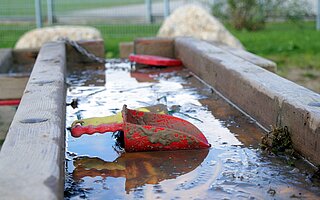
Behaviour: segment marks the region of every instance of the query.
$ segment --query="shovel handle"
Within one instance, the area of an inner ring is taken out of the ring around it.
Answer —
[[[98,133],[112,132],[121,131],[123,128],[123,124],[121,123],[116,123],[114,124],[101,124],[97,126],[89,125],[90,126],[85,126],[77,125],[71,128],[71,135],[74,137],[79,137],[83,135],[84,134],[93,135],[91,134]]]

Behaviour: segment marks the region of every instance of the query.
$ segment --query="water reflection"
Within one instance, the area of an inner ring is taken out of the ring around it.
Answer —
[[[198,81],[186,70],[171,72],[158,71],[152,72],[153,69],[145,69],[137,71],[138,75],[130,72],[130,67],[127,62],[113,67],[107,64],[106,77],[106,85],[98,87],[89,87],[80,77],[81,84],[68,90],[67,103],[75,98],[79,99],[79,108],[73,109],[68,105],[67,110],[67,125],[71,124],[76,119],[111,115],[118,112],[125,103],[131,108],[135,108],[163,103],[168,106],[169,110],[174,111],[173,115],[187,120],[198,127],[204,134],[212,146],[209,150],[191,151],[161,152],[128,153],[120,155],[113,150],[114,140],[110,134],[88,136],[84,135],[80,138],[73,138],[68,134],[68,151],[76,153],[72,156],[68,155],[67,165],[66,192],[71,195],[66,195],[65,199],[77,199],[81,198],[98,199],[288,199],[292,198],[307,199],[316,199],[320,197],[319,185],[309,178],[312,174],[312,170],[302,161],[301,167],[296,161],[293,166],[288,164],[285,159],[270,156],[262,155],[257,147],[258,143],[263,131],[256,126],[253,121],[247,118]]]
[[[182,68],[182,66],[177,66],[175,67],[162,67],[144,68],[140,68],[130,72],[130,76],[133,78],[134,78],[139,82],[158,82],[158,80],[156,78],[162,73],[169,73],[181,70]]]
[[[74,160],[74,164],[75,168],[73,172],[73,176],[75,180],[79,180],[85,177],[95,177],[99,176],[105,178],[111,177],[116,178],[122,177],[126,179],[125,184],[125,190],[128,194],[132,189],[140,187],[146,184],[157,184],[164,180],[177,178],[177,177],[190,172],[197,168],[201,164],[208,154],[209,150],[205,149],[203,150],[189,150],[158,152],[148,152],[126,153],[122,154],[121,156],[112,162],[105,161],[97,157],[82,156]]]

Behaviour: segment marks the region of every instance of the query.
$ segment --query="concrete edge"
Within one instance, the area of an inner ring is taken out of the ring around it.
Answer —
[[[270,129],[271,125],[280,127],[287,126],[292,136],[294,147],[300,154],[316,165],[320,165],[320,158],[318,154],[320,151],[320,95],[310,90],[296,84],[262,68],[234,55],[227,51],[206,42],[190,38],[175,38],[175,53],[177,58],[181,59],[186,66],[204,81],[215,89],[246,113],[255,119],[266,129]]]
[[[0,188],[1,199],[62,199],[64,190],[65,133],[66,93],[65,75],[66,73],[66,50],[65,43],[53,42],[51,43],[46,43],[41,49],[30,77],[20,104],[12,123],[4,143],[0,152],[0,181],[2,184]]]

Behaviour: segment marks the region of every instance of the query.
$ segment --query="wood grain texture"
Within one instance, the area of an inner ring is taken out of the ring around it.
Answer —
[[[222,46],[221,48],[228,51],[230,53],[234,55],[244,59],[256,65],[266,69],[267,70],[272,72],[276,72],[277,67],[276,63],[273,62],[269,60],[259,56],[251,53],[242,49],[239,49],[235,48],[226,46]]]
[[[171,58],[175,58],[174,55],[174,40],[175,39],[171,38],[149,37],[151,38],[139,38],[134,40],[134,53],[137,54],[142,54],[160,56]]]
[[[65,134],[65,105],[66,91],[65,80],[66,54],[65,45],[62,43],[47,43],[41,49],[20,104],[9,130],[8,134],[0,152],[0,199],[63,199],[64,164]]]
[[[215,46],[227,51],[235,56],[239,57],[245,60],[263,68],[267,70],[272,72],[276,72],[277,68],[277,67],[276,63],[272,61],[254,54],[242,49],[232,47],[219,43],[213,42],[209,42]]]
[[[256,120],[267,129],[272,125],[276,127],[288,127],[295,150],[316,165],[320,165],[320,108],[319,104],[320,100],[320,94],[314,92],[297,84],[283,78],[227,51],[206,42],[190,38],[176,38],[175,43],[175,50],[177,57],[183,61],[184,65],[192,71],[205,82],[221,94],[245,113],[249,115]]]

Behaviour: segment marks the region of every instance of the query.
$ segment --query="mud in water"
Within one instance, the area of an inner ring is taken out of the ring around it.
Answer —
[[[246,117],[223,100],[209,88],[203,85],[184,68],[143,69],[138,71],[130,72],[130,63],[106,64],[105,77],[101,75],[101,70],[94,79],[90,69],[82,71],[79,77],[74,72],[69,79],[70,86],[68,90],[67,102],[72,102],[72,99],[78,99],[77,109],[67,105],[67,128],[75,120],[85,118],[111,115],[120,112],[124,103],[130,108],[144,107],[161,103],[165,104],[173,115],[187,120],[201,130],[212,146],[208,149],[202,150],[191,150],[125,153],[117,146],[112,133],[85,135],[79,138],[72,138],[67,130],[66,175],[65,188],[65,199],[297,199],[320,199],[319,179],[314,175],[314,169],[301,159],[282,156],[273,156],[263,153],[257,145],[265,132],[257,126],[253,120]],[[90,76],[90,81],[85,79]]]

